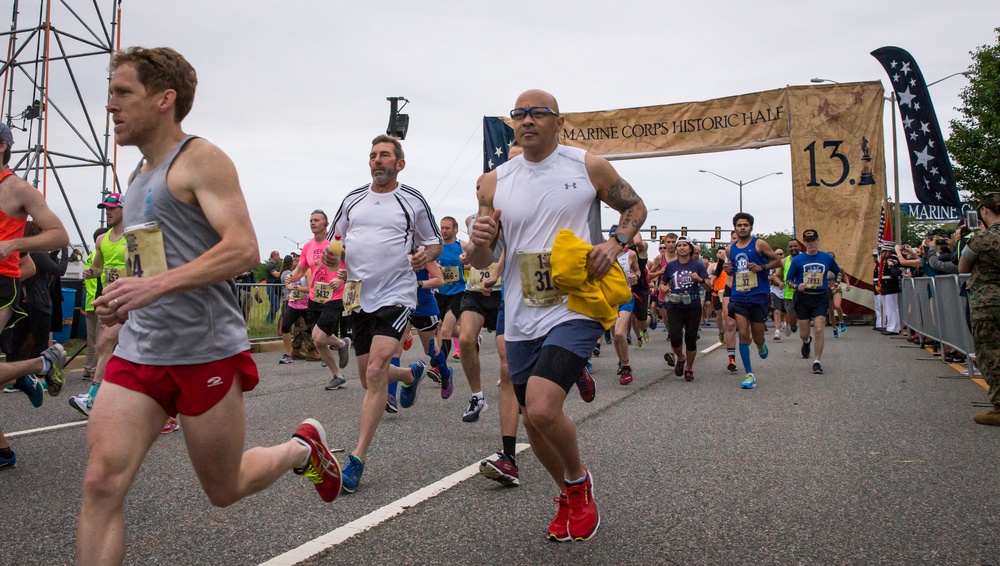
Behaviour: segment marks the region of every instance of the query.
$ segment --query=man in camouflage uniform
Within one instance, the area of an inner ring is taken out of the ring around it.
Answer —
[[[980,424],[1000,426],[1000,221],[1000,193],[992,193],[984,197],[978,210],[979,216],[986,229],[971,238],[961,255],[959,269],[960,273],[971,273],[968,299],[971,312],[972,333],[977,364],[989,386],[989,400],[993,405],[993,409],[975,415],[974,420]]]

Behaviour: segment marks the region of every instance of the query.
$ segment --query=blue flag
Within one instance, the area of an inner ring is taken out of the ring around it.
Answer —
[[[500,117],[484,117],[483,126],[484,173],[491,171],[501,164],[507,161],[507,151],[515,139],[513,130]]]
[[[961,203],[943,138],[924,78],[912,56],[906,51],[897,47],[888,46],[877,49],[871,53],[883,66],[890,78],[904,128],[910,161],[915,193],[920,203],[961,207]]]

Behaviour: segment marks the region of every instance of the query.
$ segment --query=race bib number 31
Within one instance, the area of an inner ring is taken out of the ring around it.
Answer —
[[[166,259],[162,233],[160,225],[154,222],[144,224],[127,228],[125,232],[127,256],[126,267],[126,276],[131,277],[152,277],[168,270]]]
[[[521,280],[521,288],[523,296],[523,302],[526,306],[541,307],[547,307],[562,304],[564,293],[552,284],[551,267],[550,261],[551,249],[533,252],[518,252],[517,258]]]

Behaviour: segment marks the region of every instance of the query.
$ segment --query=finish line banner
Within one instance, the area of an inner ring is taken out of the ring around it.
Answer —
[[[789,143],[788,114],[785,88],[781,89],[698,102],[604,111],[564,114],[565,120],[559,143],[582,148],[609,159],[627,159],[733,150],[785,144]]]

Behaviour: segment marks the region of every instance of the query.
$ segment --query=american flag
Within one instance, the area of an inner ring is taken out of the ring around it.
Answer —
[[[507,161],[507,151],[515,139],[513,129],[509,126],[499,117],[484,117],[483,126],[484,173],[491,171],[503,163]]]
[[[883,201],[879,220],[878,239],[878,246],[880,250],[884,243],[893,241],[892,229],[891,222],[888,221],[885,201]]]
[[[935,205],[962,206],[943,138],[924,78],[912,56],[901,48],[888,46],[877,49],[871,53],[883,66],[890,78],[904,128],[910,161],[915,194],[920,202]]]

